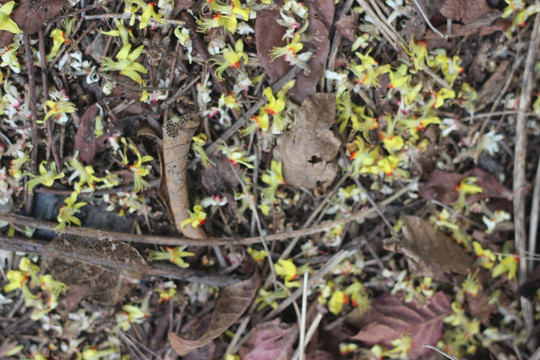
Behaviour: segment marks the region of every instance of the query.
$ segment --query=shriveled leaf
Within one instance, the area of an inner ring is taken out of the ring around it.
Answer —
[[[123,242],[115,240],[93,240],[75,235],[67,235],[55,238],[48,246],[52,253],[63,254],[59,256],[54,256],[47,258],[47,267],[56,280],[63,282],[70,287],[74,285],[80,286],[80,290],[87,299],[106,304],[117,304],[132,289],[135,284],[132,280],[140,279],[144,274],[148,266],[140,254],[131,246]]]
[[[164,171],[168,194],[170,209],[173,215],[175,224],[178,230],[182,232],[186,237],[196,239],[203,239],[208,237],[201,227],[194,228],[191,224],[188,224],[182,229],[181,225],[185,220],[191,218],[188,212],[191,208],[189,197],[187,182],[187,164],[193,136],[199,125],[200,119],[195,115],[187,114],[178,119],[169,119],[163,126],[163,155]]]
[[[479,168],[476,168],[463,174],[453,173],[447,173],[437,170],[432,173],[426,183],[420,188],[420,195],[427,199],[435,199],[445,204],[450,204],[456,202],[458,198],[458,193],[457,188],[461,181],[466,178],[471,176],[476,178],[475,186],[476,185],[482,188],[482,192],[474,195],[469,195],[466,200],[470,203],[475,202],[488,197],[507,198],[512,195],[509,191],[503,188],[494,176]]]
[[[418,217],[410,216],[403,217],[403,238],[394,237],[385,241],[384,245],[387,250],[402,253],[406,258],[411,272],[421,275],[440,279],[444,277],[444,273],[452,273],[467,274],[470,270],[473,264],[473,260],[462,247],[457,244],[454,240],[444,234],[439,232],[433,228],[429,222],[425,221]]]
[[[278,10],[265,9],[257,12],[257,16],[255,26],[255,32],[257,53],[263,67],[271,82],[275,82],[282,78],[292,67],[289,63],[285,61],[284,57],[280,57],[272,60],[271,51],[276,47],[281,47],[286,45],[286,41],[282,38],[286,31],[286,28],[278,24],[275,20],[280,18],[280,14]]]
[[[24,32],[31,34],[35,33],[50,20],[57,16],[62,11],[62,7],[64,4],[64,0],[42,0],[38,1],[32,0],[26,0],[24,1],[18,1],[12,12],[9,16],[9,18],[16,22],[20,29]],[[6,31],[0,31],[0,48],[7,46],[13,41],[13,33]]]
[[[483,323],[487,323],[491,314],[497,313],[497,305],[490,302],[489,296],[485,293],[480,291],[478,295],[474,297],[470,295],[467,295],[467,308],[472,316],[478,320]]]
[[[286,360],[291,359],[293,351],[293,345],[297,338],[298,332],[297,326],[291,326],[282,322],[278,317],[272,321],[257,325],[250,333],[247,341],[239,350],[239,354],[243,360]]]
[[[104,148],[106,136],[102,136],[97,139],[94,133],[95,125],[95,121],[98,110],[97,103],[88,107],[81,118],[74,140],[74,150],[79,152],[79,159],[86,163],[92,164],[95,156],[97,152]]]
[[[424,349],[423,344],[435,345],[442,335],[442,327],[444,316],[450,313],[450,297],[442,292],[437,292],[425,305],[415,300],[405,303],[405,296],[402,291],[394,296],[387,292],[372,302],[372,307],[365,320],[365,325],[359,333],[351,338],[363,342],[367,345],[383,344],[389,348],[393,348],[391,341],[406,335],[410,337],[413,342],[407,356],[412,360],[417,359],[431,351],[428,347]]]
[[[206,193],[214,195],[223,193],[224,191],[228,191],[232,192],[240,183],[233,170],[227,157],[222,154],[215,154],[209,157],[214,165],[201,170],[201,182],[206,192]]]
[[[255,270],[253,276],[248,279],[222,289],[220,297],[218,301],[208,328],[198,339],[190,340],[186,340],[173,333],[169,333],[169,340],[172,348],[179,356],[184,356],[193,350],[201,347],[213,340],[224,332],[240,318],[252,301],[257,291],[260,281],[258,273]]]
[[[310,11],[310,16],[308,17],[309,25],[307,32],[312,36],[312,40],[305,43],[305,48],[310,50],[314,53],[308,63],[309,73],[301,72],[297,75],[295,86],[289,92],[289,96],[298,103],[302,103],[306,98],[315,94],[317,85],[320,80],[323,71],[327,60],[330,48],[329,31],[324,22],[319,19],[320,14]],[[307,4],[312,4],[317,2],[311,2]]]
[[[304,101],[301,107],[296,111],[294,123],[292,129],[279,137],[274,152],[275,159],[283,164],[283,172],[285,183],[297,187],[302,186],[324,192],[334,179],[338,169],[336,158],[341,143],[330,129],[335,122],[335,96],[331,94],[315,94]],[[315,162],[310,160],[315,158],[320,161]]]

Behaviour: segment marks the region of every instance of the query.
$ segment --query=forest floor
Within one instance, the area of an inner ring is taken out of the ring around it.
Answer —
[[[540,200],[540,60],[540,4],[534,0],[378,0],[329,0],[313,1],[214,0],[0,1],[0,18],[0,192],[0,358],[35,359],[280,359],[540,359],[537,349],[540,336],[540,267],[537,246]]]

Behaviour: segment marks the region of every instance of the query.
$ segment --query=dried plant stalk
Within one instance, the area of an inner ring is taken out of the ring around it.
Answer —
[[[192,138],[199,125],[200,119],[197,115],[191,114],[186,114],[177,119],[170,119],[163,125],[163,155],[165,166],[164,166],[170,206],[171,210],[177,229],[183,233],[187,238],[202,239],[207,238],[206,234],[200,227],[195,228],[189,223],[181,230],[181,223],[190,217],[189,211],[190,205],[187,183],[187,171],[188,157],[191,145]]]

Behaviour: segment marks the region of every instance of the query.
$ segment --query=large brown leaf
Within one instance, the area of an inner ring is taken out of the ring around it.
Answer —
[[[27,33],[32,34],[36,32],[50,20],[52,19],[61,12],[64,1],[62,0],[24,0],[15,2],[17,3],[9,17],[18,24],[21,30]],[[0,48],[8,45],[12,42],[14,34],[8,31],[0,31]],[[5,3],[8,1],[1,1],[1,3]]]
[[[302,186],[324,192],[334,179],[338,169],[336,158],[341,142],[329,128],[335,124],[335,96],[331,94],[315,94],[305,100],[301,107],[296,111],[294,123],[291,130],[280,136],[277,141],[277,146],[274,151],[275,160],[282,162],[284,179],[287,184],[297,187]]]
[[[74,150],[79,152],[79,159],[89,164],[93,164],[94,158],[97,152],[103,149],[105,145],[106,136],[101,136],[97,139],[94,132],[95,121],[98,111],[97,102],[87,108],[81,118],[74,140]]]
[[[394,296],[389,293],[384,294],[372,302],[372,307],[365,320],[365,325],[359,333],[352,338],[363,342],[370,346],[377,344],[383,344],[392,349],[391,341],[407,335],[412,339],[412,344],[407,356],[412,360],[417,359],[431,351],[429,348],[422,347],[424,344],[435,345],[441,337],[443,320],[450,312],[450,296],[438,291],[425,305],[415,300],[406,303],[404,294],[400,292]]]
[[[314,54],[308,63],[309,73],[300,73],[297,77],[295,86],[288,92],[292,99],[299,103],[316,92],[316,86],[320,79],[330,50],[329,31],[334,17],[335,5],[333,0],[323,0],[305,3],[309,10],[308,20],[309,24],[305,34],[304,49],[309,50]],[[258,12],[255,27],[256,44],[258,56],[264,69],[272,82],[278,81],[291,69],[291,65],[281,57],[274,60],[271,59],[271,52],[274,47],[280,47],[286,45],[286,41],[282,39],[287,29],[276,22],[280,15],[278,10],[263,10]],[[277,1],[277,6],[282,2]]]
[[[163,167],[165,170],[162,174],[165,178],[168,193],[170,210],[173,215],[175,224],[178,230],[182,232],[186,237],[196,239],[203,239],[208,237],[201,227],[194,228],[191,224],[186,225],[182,230],[181,223],[190,217],[189,210],[191,209],[187,183],[187,162],[191,146],[192,138],[200,123],[200,118],[195,115],[187,114],[177,119],[169,119],[163,126]]]
[[[248,279],[222,289],[221,295],[218,301],[208,328],[198,339],[190,340],[186,340],[173,333],[169,333],[169,340],[172,348],[179,356],[184,356],[193,350],[201,347],[213,340],[224,332],[240,318],[252,301],[258,289],[260,281],[258,273],[255,271],[252,277]]]
[[[298,329],[296,325],[292,326],[285,323],[281,323],[281,319],[277,318],[272,321],[263,323],[256,326],[250,333],[247,341],[239,350],[239,354],[243,360],[286,360],[291,359],[292,355],[293,345],[297,339]]]
[[[467,274],[470,270],[473,264],[473,260],[462,247],[457,244],[454,240],[444,234],[439,232],[433,228],[429,222],[425,221],[418,217],[410,216],[403,217],[403,239],[395,237],[385,241],[385,249],[401,253],[406,257],[411,272],[421,275],[431,277],[438,279],[445,279],[444,273],[454,273]]]

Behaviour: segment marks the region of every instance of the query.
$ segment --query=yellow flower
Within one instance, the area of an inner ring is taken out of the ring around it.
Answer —
[[[185,220],[181,223],[181,228],[184,229],[186,225],[191,224],[192,228],[197,228],[202,225],[203,225],[206,220],[207,216],[207,214],[206,213],[202,211],[202,206],[200,205],[195,205],[193,209],[193,212],[188,210],[189,215],[190,213],[190,218],[189,218]]]
[[[184,251],[186,245],[181,247],[177,247],[173,248],[169,247],[166,247],[164,252],[159,251],[149,250],[150,254],[150,260],[154,261],[155,260],[167,260],[173,263],[182,268],[188,268],[189,264],[182,259],[189,256],[195,256],[195,253]]]
[[[29,278],[27,275],[23,274],[23,272],[15,270],[9,270],[6,276],[9,282],[8,284],[4,286],[4,292],[8,292],[21,288],[23,285]]]
[[[140,73],[146,74],[147,72],[143,65],[135,61],[139,58],[143,51],[144,45],[140,46],[130,53],[131,45],[127,44],[119,52],[116,57],[120,61],[116,62],[109,58],[105,58],[103,66],[103,71],[119,71],[123,75],[127,76],[140,85],[142,85],[143,81]]]
[[[473,247],[476,255],[478,259],[479,264],[483,267],[487,269],[491,269],[494,265],[496,258],[495,254],[490,250],[482,248],[481,244],[476,241],[473,242]]]
[[[222,74],[226,69],[230,67],[237,68],[241,66],[241,60],[244,59],[244,64],[248,64],[248,58],[247,54],[243,52],[244,45],[240,38],[235,45],[235,50],[232,50],[231,46],[229,46],[223,50],[224,62],[214,58],[211,59],[215,65],[219,65],[215,72],[217,77],[222,80]]]
[[[52,186],[55,180],[62,178],[66,175],[63,173],[58,173],[56,169],[56,164],[53,162],[51,163],[50,170],[47,170],[45,166],[48,162],[44,161],[39,165],[39,171],[40,175],[36,175],[29,173],[25,174],[33,178],[27,182],[27,189],[29,193],[32,193],[33,188],[38,184],[42,184],[48,187]]]
[[[282,173],[282,164],[273,160],[272,159],[271,165],[271,169],[267,170],[267,174],[262,174],[262,181],[270,186],[267,188],[263,189],[262,194],[264,198],[269,200],[273,202],[276,201],[275,194],[279,185],[281,184],[285,184]]]
[[[74,112],[77,110],[75,105],[68,101],[61,100],[55,101],[49,100],[45,102],[45,107],[49,109],[43,121],[37,121],[37,123],[45,123],[51,116],[56,115],[55,118],[58,122],[63,123],[67,122],[67,116],[65,120],[62,120],[65,114]]]
[[[292,280],[296,280],[298,276],[297,272],[297,268],[291,259],[281,259],[276,263],[274,265],[274,269],[277,275],[283,277],[285,280],[285,286],[289,288],[301,286],[299,282]]]
[[[347,295],[342,291],[338,290],[339,291],[334,291],[329,301],[328,302],[328,307],[329,311],[333,313],[334,315],[338,315],[342,310],[344,305],[349,303],[349,299]]]
[[[8,31],[12,33],[24,33],[13,20],[9,18],[15,4],[15,1],[9,1],[0,7],[0,30],[4,30]]]
[[[62,30],[57,28],[58,29],[54,29],[51,33],[50,36],[53,40],[53,46],[50,52],[46,57],[48,61],[52,60],[58,53],[61,47],[65,42],[66,41],[65,34]]]

